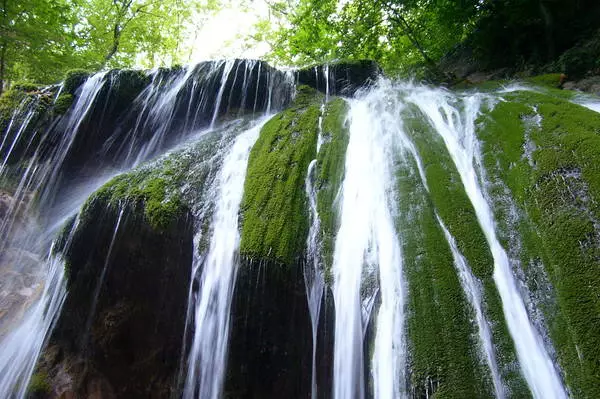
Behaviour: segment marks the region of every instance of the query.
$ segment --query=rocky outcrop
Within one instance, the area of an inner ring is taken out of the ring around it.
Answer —
[[[298,82],[309,86],[324,93],[329,89],[331,95],[352,95],[359,89],[373,83],[381,74],[381,70],[376,62],[369,60],[358,60],[360,61],[342,62],[336,62],[325,65],[319,65],[312,67],[298,70]]]
[[[310,398],[312,371],[312,341],[311,322],[307,302],[301,264],[285,269],[279,265],[263,261],[246,259],[241,264],[233,300],[228,365],[224,394],[226,398],[270,399],[285,398]],[[319,322],[317,356],[317,384],[324,396],[328,395],[332,383],[334,310],[332,296],[329,291],[323,298]]]
[[[129,398],[168,397],[175,386],[182,351],[188,291],[191,276],[193,223],[189,215],[184,211],[172,216],[169,224],[157,226],[149,223],[143,211],[148,202],[124,203],[122,208],[115,207],[102,196],[96,196],[89,200],[74,231],[71,242],[65,250],[69,294],[40,367],[51,378],[53,389],[52,397],[125,397]]]

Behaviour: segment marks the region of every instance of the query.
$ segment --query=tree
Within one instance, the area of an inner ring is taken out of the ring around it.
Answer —
[[[378,0],[374,1],[360,0],[352,0],[342,3],[329,0],[300,0],[294,3],[280,2],[271,4],[272,13],[284,21],[275,29],[267,34],[263,28],[262,34],[272,40],[273,58],[284,63],[313,62],[321,62],[342,58],[371,58],[376,60],[388,71],[397,71],[414,64],[423,64],[432,69],[436,69],[436,60],[459,40],[463,38],[479,1],[473,0],[464,0],[457,2],[441,0]],[[444,34],[433,36],[442,30]]]
[[[58,71],[63,70],[72,60],[72,55],[69,47],[75,37],[72,28],[75,24],[76,19],[67,0],[2,0],[0,39],[0,91],[4,88],[7,82],[22,79],[38,79],[42,81],[51,81],[57,77]]]
[[[17,80],[27,80],[42,83],[51,83],[59,81],[68,69],[82,69],[95,70],[107,67],[130,67],[137,65],[151,67],[179,62],[183,56],[182,39],[192,25],[191,14],[218,7],[219,0],[0,0],[1,7],[0,14],[0,88]]]

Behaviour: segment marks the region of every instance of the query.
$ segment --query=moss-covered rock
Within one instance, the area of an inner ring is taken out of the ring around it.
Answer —
[[[91,74],[91,72],[86,70],[80,69],[75,69],[67,72],[63,83],[63,90],[67,93],[73,95],[75,94],[77,89],[84,83]]]
[[[525,81],[532,83],[536,85],[546,86],[554,88],[559,88],[565,79],[565,75],[561,73],[551,73],[547,74],[539,75],[531,77],[525,79]]]
[[[52,390],[52,388],[49,381],[48,376],[45,372],[36,372],[31,377],[27,391],[27,396],[32,399],[37,398],[41,398],[48,397]]]
[[[48,112],[52,106],[52,92],[48,91],[43,93],[36,90],[32,92],[13,88],[4,92],[0,97],[0,142],[6,143],[0,150],[0,156],[5,157],[10,153],[8,164],[15,164],[30,156],[35,150],[40,138],[36,131],[44,131],[50,124],[52,120],[52,113]]]
[[[300,87],[294,103],[290,108],[274,116],[262,129],[259,138],[250,153],[241,209],[242,219],[240,253],[249,258],[268,260],[288,266],[295,264],[298,259],[303,256],[305,240],[308,230],[306,198],[304,182],[309,164],[316,156],[318,122],[322,97],[310,88]]]
[[[320,220],[321,232],[321,254],[328,277],[333,261],[333,254],[336,234],[339,228],[339,221],[338,208],[334,202],[341,186],[344,174],[345,156],[349,138],[348,129],[346,122],[348,107],[347,103],[341,99],[335,99],[326,105],[322,124],[323,130],[322,134],[323,143],[317,157],[317,178],[315,186],[317,190],[317,207]]]
[[[38,90],[39,90],[39,86],[34,83],[28,82],[17,82],[12,85],[12,89],[19,91],[26,92],[34,92]]]
[[[443,141],[426,122],[425,117],[414,109],[410,109],[406,127],[422,159],[423,165],[430,190],[429,195],[437,212],[456,241],[458,248],[467,261],[473,273],[482,283],[486,314],[490,322],[493,339],[495,344],[499,369],[511,395],[518,398],[531,396],[521,374],[514,346],[504,319],[501,300],[493,279],[494,262],[484,234],[480,227],[473,207],[462,185],[459,174],[447,151]]]
[[[66,93],[59,95],[54,104],[53,110],[56,114],[61,115],[66,113],[73,103],[74,99],[73,95]]]
[[[400,216],[397,223],[399,234],[402,239],[405,277],[408,283],[407,329],[409,344],[410,381],[415,397],[446,397],[450,398],[473,397],[481,398],[492,397],[494,391],[489,369],[482,358],[474,313],[466,299],[455,269],[452,253],[436,218],[434,206],[420,180],[415,161],[410,159],[401,164],[397,172],[399,198],[398,202]]]
[[[598,203],[600,196],[600,115],[562,99],[534,92],[516,92],[503,96],[507,101],[499,103],[489,114],[482,118],[483,127],[479,133],[484,140],[486,153],[485,162],[489,170],[509,187],[518,205],[527,215],[523,223],[531,223],[528,229],[536,233],[523,236],[523,258],[540,258],[556,294],[558,306],[545,307],[547,320],[559,363],[563,369],[566,382],[575,397],[596,397],[600,395],[598,380],[600,373],[600,338],[597,333],[600,329],[600,277],[598,273],[600,254],[599,224],[600,210]],[[541,117],[539,124],[530,122],[537,112]]]
[[[69,293],[50,343],[60,349],[64,355],[46,363],[46,369],[52,372],[56,382],[64,377],[65,372],[79,382],[70,387],[77,395],[83,395],[92,388],[89,381],[102,381],[112,390],[128,397],[169,396],[175,386],[184,344],[181,335],[185,328],[187,302],[192,273],[192,253],[195,224],[190,205],[184,201],[181,187],[187,169],[175,167],[178,161],[167,158],[128,173],[115,177],[89,198],[81,211],[78,222],[68,224],[56,246],[63,252]],[[85,366],[67,367],[70,359],[79,359],[77,364],[83,362]]]

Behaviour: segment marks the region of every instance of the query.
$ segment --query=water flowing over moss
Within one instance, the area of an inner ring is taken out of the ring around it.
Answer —
[[[334,237],[339,227],[338,207],[335,200],[341,186],[344,173],[345,154],[348,143],[348,131],[346,123],[347,103],[342,99],[335,99],[325,106],[323,118],[323,143],[317,157],[317,177],[316,188],[318,192],[317,199],[317,206],[321,224],[321,234],[322,256],[326,271],[330,270],[333,261]]]
[[[300,87],[293,106],[273,117],[262,129],[259,137],[250,154],[241,210],[242,215],[240,251],[243,256],[268,260],[290,266],[303,254],[304,240],[308,230],[306,199],[303,186],[309,163],[315,157],[319,116],[322,97],[309,87]]]
[[[492,397],[493,388],[489,372],[484,364],[479,348],[473,315],[466,300],[456,273],[450,248],[437,221],[433,204],[420,180],[415,162],[411,160],[400,165],[397,172],[400,217],[397,224],[403,244],[404,264],[409,293],[408,308],[408,329],[410,357],[411,384],[417,397],[425,397],[434,393],[436,397]]]
[[[557,297],[557,306],[547,306],[545,314],[559,363],[563,370],[566,382],[575,397],[598,397],[600,393],[598,382],[600,371],[600,316],[600,277],[598,273],[600,240],[598,236],[600,209],[597,202],[600,194],[600,115],[577,105],[556,97],[534,92],[517,92],[504,95],[505,102],[501,102],[488,114],[481,118],[480,136],[484,143],[486,165],[493,175],[505,182],[525,216],[523,229],[534,232],[523,236],[523,257],[526,262],[536,258],[541,260]]]
[[[456,240],[457,246],[466,259],[473,273],[482,282],[486,311],[491,324],[493,339],[497,349],[498,364],[504,380],[510,393],[515,397],[529,397],[529,391],[520,373],[515,351],[504,319],[500,297],[492,277],[494,263],[483,232],[480,227],[474,210],[465,192],[457,171],[440,137],[433,133],[422,115],[415,110],[408,110],[412,113],[406,121],[408,132],[413,140],[421,157],[429,187],[431,200],[440,217]]]

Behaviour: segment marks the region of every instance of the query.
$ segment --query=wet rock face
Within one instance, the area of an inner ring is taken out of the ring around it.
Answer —
[[[325,93],[327,88],[327,82],[326,77],[328,72],[329,78],[329,90],[331,95],[352,95],[359,89],[370,84],[376,80],[381,73],[380,69],[376,62],[369,60],[359,60],[361,61],[333,63],[327,66],[321,65],[310,68],[302,69],[298,71],[298,83],[307,85]]]
[[[167,229],[158,231],[148,225],[138,211],[130,206],[125,208],[117,231],[118,211],[100,202],[88,208],[74,236],[72,244],[66,252],[69,294],[49,346],[56,347],[61,354],[53,361],[48,361],[45,366],[51,378],[60,378],[60,370],[72,370],[71,378],[78,383],[69,389],[90,398],[90,385],[109,386],[116,396],[125,398],[168,397],[175,385],[182,348],[189,281],[191,273],[193,228],[191,218],[184,214]],[[66,367],[73,362],[72,358],[84,363],[83,367]]]
[[[312,338],[311,323],[301,266],[293,268],[269,263],[242,261],[239,272],[233,300],[227,373],[224,391],[224,398],[254,398],[258,399],[281,398],[309,398],[311,393],[312,363]],[[332,384],[331,375],[333,360],[333,298],[324,294],[319,323],[317,355],[317,385],[324,388],[319,396],[327,397]]]

